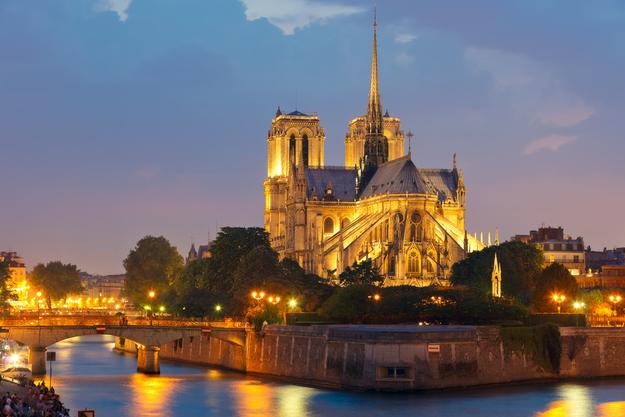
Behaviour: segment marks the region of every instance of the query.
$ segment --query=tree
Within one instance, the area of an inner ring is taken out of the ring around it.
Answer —
[[[5,315],[9,313],[10,307],[9,301],[17,298],[15,295],[9,288],[9,284],[11,277],[9,266],[7,262],[0,262],[0,311]]]
[[[378,268],[375,267],[371,259],[366,259],[361,262],[355,262],[351,267],[347,267],[339,276],[339,281],[343,286],[360,285],[370,285],[381,286],[384,281],[384,276],[380,274]]]
[[[502,267],[502,293],[508,297],[513,297],[526,304],[531,302],[537,278],[541,272],[544,261],[544,256],[540,247],[519,242],[506,242],[497,246],[493,246],[469,254],[467,258],[454,264],[452,268],[452,274],[450,278],[453,285],[460,285],[478,289],[489,295],[491,290],[491,276],[495,252]]]
[[[561,304],[562,310],[568,310],[572,300],[578,295],[579,289],[576,279],[570,273],[566,267],[558,263],[553,263],[543,270],[537,282],[533,299],[533,306],[538,311],[554,311],[557,307],[552,297],[556,294],[566,296],[565,300]]]
[[[170,290],[170,286],[183,268],[183,258],[165,237],[146,236],[138,242],[123,262],[126,271],[125,288],[126,296],[134,303],[138,305],[152,302],[148,297],[148,292],[152,290],[163,299]]]
[[[210,258],[203,258],[194,260],[185,265],[181,272],[176,279],[173,286],[174,290],[172,297],[171,304],[173,311],[186,316],[207,317],[216,317],[222,314],[214,309],[218,305],[222,305],[226,300],[228,296],[228,291],[221,285],[221,281],[218,276],[214,271],[214,261]]]
[[[70,264],[64,264],[59,261],[53,261],[46,264],[39,264],[35,266],[30,276],[30,279],[33,286],[43,292],[48,308],[51,309],[53,301],[65,299],[68,295],[81,293],[83,290],[80,277],[80,272],[76,265]]]

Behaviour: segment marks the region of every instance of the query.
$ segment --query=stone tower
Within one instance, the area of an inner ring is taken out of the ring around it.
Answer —
[[[502,281],[502,276],[501,265],[498,260],[496,253],[495,252],[493,269],[491,277],[492,291],[492,296],[499,299],[502,295],[501,287]]]

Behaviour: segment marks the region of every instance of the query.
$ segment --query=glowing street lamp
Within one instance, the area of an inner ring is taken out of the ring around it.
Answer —
[[[293,309],[297,308],[298,304],[297,300],[295,298],[291,298],[288,302],[288,304],[289,308]]]
[[[258,291],[254,291],[251,293],[251,297],[258,301],[262,300],[265,296],[265,294],[263,291],[257,292]]]
[[[612,295],[610,295],[608,299],[612,305],[612,307],[614,315],[618,314],[617,313],[617,304],[618,304],[622,301],[622,297],[620,295],[616,294]]]
[[[275,305],[279,303],[281,299],[279,296],[269,296],[267,300],[270,304]]]
[[[583,312],[583,311],[585,307],[586,306],[584,302],[578,301],[577,301],[573,303],[573,307],[578,313],[576,316],[576,326],[579,327],[579,312]]]
[[[215,310],[217,313],[221,312],[222,308],[223,307],[219,304],[215,305]]]
[[[370,295],[368,297],[369,299],[375,302],[377,302],[381,300],[381,295],[378,293],[374,293],[376,294]]]
[[[148,296],[150,299],[154,299],[156,295],[156,292],[153,290],[151,290],[148,292]]]
[[[561,313],[561,304],[566,300],[566,296],[562,294],[554,294],[552,297],[553,301],[557,304],[557,312],[560,313]]]
[[[165,306],[161,306],[160,305],[159,310],[161,313],[165,312]]]

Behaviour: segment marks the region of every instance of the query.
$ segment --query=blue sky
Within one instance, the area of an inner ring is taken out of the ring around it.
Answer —
[[[262,225],[262,182],[266,173],[266,133],[277,106],[318,113],[326,132],[326,164],[341,164],[347,121],[365,110],[370,62],[372,1],[339,0],[0,0],[0,176],[5,180],[0,219],[0,250],[18,250],[31,266],[37,262],[60,259],[93,273],[121,272],[121,261],[142,235],[164,235],[185,254],[191,242],[201,243],[219,225]],[[535,0],[519,1],[378,0],[378,13],[382,104],[414,132],[413,159],[421,167],[450,167],[454,151],[468,183],[468,230],[493,231],[498,225],[504,238],[544,224],[561,225],[573,236],[581,235],[594,247],[625,245],[625,224],[621,215],[625,202],[625,140],[625,5],[618,1]]]

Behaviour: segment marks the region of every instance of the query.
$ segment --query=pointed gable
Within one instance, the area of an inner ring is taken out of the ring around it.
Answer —
[[[403,157],[388,162],[378,167],[375,173],[361,194],[360,198],[367,198],[382,194],[406,194],[424,194],[432,192],[423,178],[419,171],[407,155]]]

